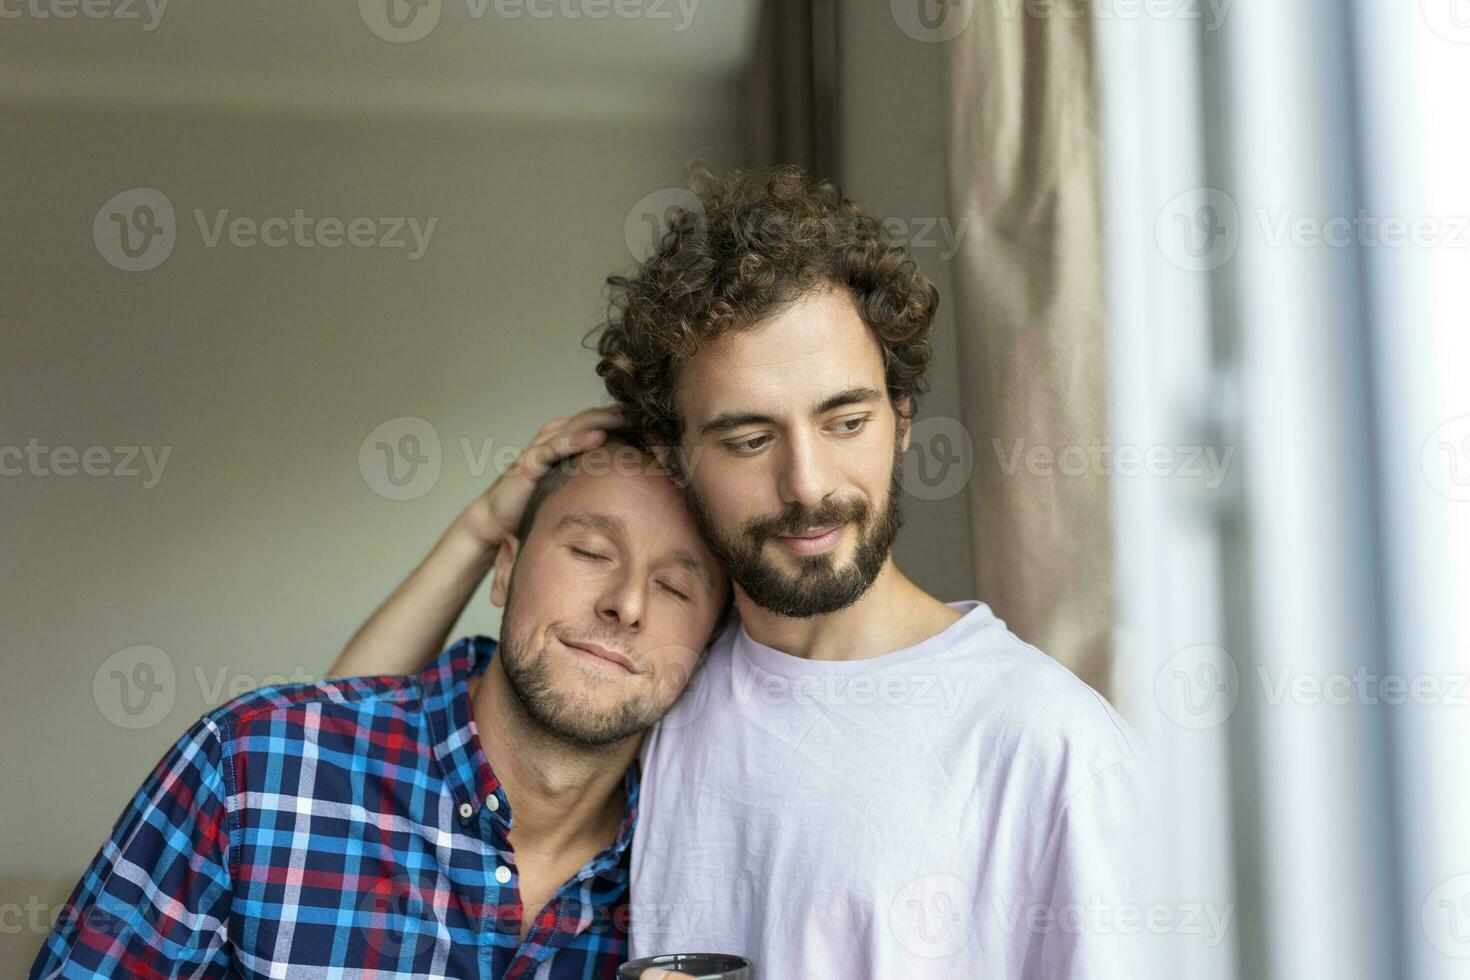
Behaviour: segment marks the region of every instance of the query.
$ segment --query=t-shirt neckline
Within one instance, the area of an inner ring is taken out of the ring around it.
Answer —
[[[951,608],[963,613],[962,617],[939,632],[913,645],[874,657],[856,660],[811,660],[786,653],[752,639],[742,622],[738,621],[733,642],[735,655],[758,669],[788,677],[796,677],[827,673],[858,673],[881,670],[951,648],[973,632],[997,621],[986,603],[973,599],[945,603]]]

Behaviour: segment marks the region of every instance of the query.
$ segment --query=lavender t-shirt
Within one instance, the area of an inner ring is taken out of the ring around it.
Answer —
[[[632,846],[631,941],[634,958],[669,952],[733,952],[754,960],[759,978],[1071,978],[1134,977],[1129,936],[1089,920],[1136,898],[1126,874],[1136,857],[1127,839],[1139,786],[1137,738],[1102,697],[1056,662],[1011,634],[983,603],[951,603],[964,617],[917,645],[864,661],[809,661],[760,645],[736,621],[719,639],[683,699],[645,741],[639,822]]]

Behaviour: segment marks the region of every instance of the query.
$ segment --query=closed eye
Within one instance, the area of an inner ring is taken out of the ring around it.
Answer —
[[[683,592],[665,582],[660,581],[658,584],[667,592],[681,601],[686,602],[690,601],[689,596]]]
[[[609,560],[607,556],[588,551],[571,545],[570,549],[574,555],[587,560],[604,561]]]

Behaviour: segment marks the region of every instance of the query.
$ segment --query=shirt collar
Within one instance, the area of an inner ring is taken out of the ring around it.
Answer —
[[[483,753],[471,709],[468,681],[484,673],[497,647],[496,640],[478,635],[459,639],[419,674],[417,680],[433,743],[433,751],[452,796],[455,817],[463,826],[475,821],[481,808],[487,809],[503,830],[509,830],[511,813],[509,801]],[[641,765],[636,755],[624,775],[625,812],[612,855],[619,855],[627,848],[635,828],[641,782]],[[487,803],[493,796],[495,804]]]

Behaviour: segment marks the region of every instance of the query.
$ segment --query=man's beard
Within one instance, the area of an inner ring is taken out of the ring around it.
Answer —
[[[552,678],[551,659],[557,653],[544,647],[538,652],[531,650],[529,631],[518,629],[520,617],[516,614],[514,576],[512,572],[497,652],[511,692],[529,721],[544,732],[579,749],[591,751],[609,751],[628,738],[649,729],[662,715],[646,693],[631,697],[612,708],[595,711],[574,694],[559,688]],[[578,636],[578,640],[603,641],[615,646],[617,642],[613,637]]]
[[[750,520],[735,537],[722,534],[691,480],[686,491],[694,518],[713,554],[756,605],[778,615],[801,619],[830,614],[851,606],[870,588],[886,562],[901,525],[902,449],[896,441],[887,499],[878,517],[866,500],[826,500],[812,511],[794,503],[778,515]],[[795,573],[785,570],[763,555],[763,545],[777,535],[790,536],[851,521],[858,540],[853,558],[844,566],[838,567],[833,551],[817,555],[791,555],[797,566]]]

